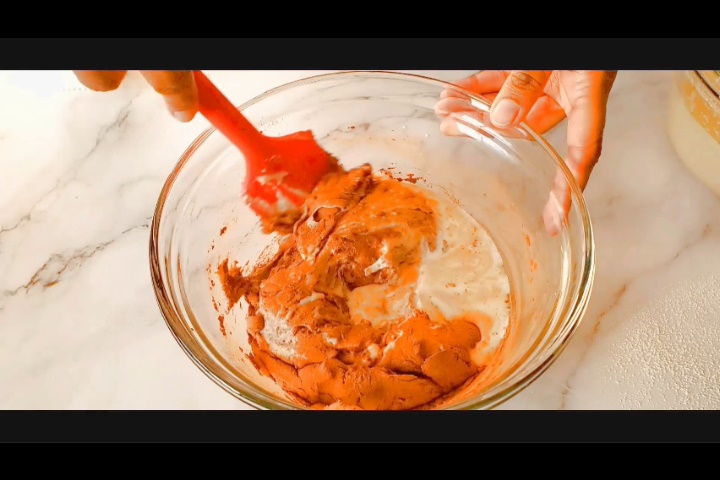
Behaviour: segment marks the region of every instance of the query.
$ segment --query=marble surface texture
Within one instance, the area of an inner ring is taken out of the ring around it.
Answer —
[[[161,99],[135,75],[117,92],[99,95],[82,89],[70,72],[7,72],[0,72],[0,366],[0,409],[250,409],[223,391],[194,366],[169,334],[154,297],[148,266],[149,225],[161,186],[183,150],[208,125],[202,117],[183,125],[168,116]],[[603,156],[586,192],[596,234],[597,272],[591,302],[581,327],[559,360],[539,380],[499,408],[509,409],[720,409],[720,201],[687,172],[673,151],[665,133],[665,115],[671,72],[620,72],[610,100]],[[318,72],[302,71],[207,72],[210,77],[238,104],[274,86]],[[469,74],[465,71],[425,71],[425,75],[450,80]],[[564,125],[547,136],[562,154]]]

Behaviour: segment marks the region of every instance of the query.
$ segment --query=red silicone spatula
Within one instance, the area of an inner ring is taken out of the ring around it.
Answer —
[[[323,176],[338,166],[336,160],[319,146],[310,131],[303,131],[280,137],[269,137],[259,132],[201,71],[195,71],[194,75],[199,98],[199,112],[237,147],[245,157],[247,172],[244,188],[249,205],[260,217],[272,223],[292,223],[296,218],[303,201]]]

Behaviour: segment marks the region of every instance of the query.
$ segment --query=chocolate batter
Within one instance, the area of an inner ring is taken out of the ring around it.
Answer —
[[[239,268],[229,266],[227,260],[219,266],[218,273],[231,306],[243,297],[249,306],[248,331],[254,365],[302,403],[315,408],[381,410],[402,410],[423,407],[453,391],[474,377],[481,368],[472,361],[470,352],[482,338],[475,319],[439,319],[412,308],[413,286],[417,278],[423,249],[436,249],[436,211],[433,201],[414,188],[392,179],[375,177],[368,166],[351,171],[329,173],[305,202],[305,213],[296,223],[274,258],[244,276]]]

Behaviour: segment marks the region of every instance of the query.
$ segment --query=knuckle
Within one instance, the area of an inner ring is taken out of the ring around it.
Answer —
[[[597,100],[605,100],[609,94],[611,90],[617,75],[617,71],[578,71],[578,78],[577,83],[578,89],[583,91],[588,96],[592,97]]]
[[[591,168],[599,162],[603,149],[602,145],[603,143],[602,135],[598,139],[586,145],[572,145],[568,146],[568,151],[569,157],[573,159],[575,163],[584,168]]]
[[[546,87],[546,91],[555,92],[559,92],[560,90],[561,85],[560,80],[557,74],[553,73],[549,78]]]
[[[539,89],[542,85],[534,76],[527,72],[513,72],[513,74],[509,77],[511,89],[521,92],[530,91]]]

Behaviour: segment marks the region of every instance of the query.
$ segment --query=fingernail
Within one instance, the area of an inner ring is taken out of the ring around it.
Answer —
[[[490,114],[491,121],[495,126],[502,127],[510,125],[516,118],[520,112],[520,106],[510,99],[503,99],[492,107]]]
[[[190,111],[175,111],[177,112],[173,112],[173,114],[174,118],[181,122],[188,122],[192,120],[194,116],[194,112]]]

